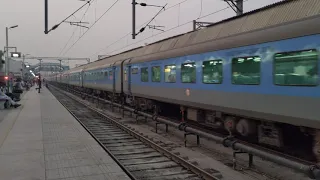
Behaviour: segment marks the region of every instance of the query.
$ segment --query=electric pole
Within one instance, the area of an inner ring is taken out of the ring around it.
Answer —
[[[164,10],[167,4],[164,6],[155,5],[143,3],[137,3],[136,0],[132,0],[132,39],[135,39],[136,36],[144,31],[147,26],[149,26],[150,23],[159,15],[162,10]],[[139,5],[144,7],[149,6],[161,8],[161,10],[153,17],[149,23],[147,23],[147,25],[141,28],[137,34],[136,32],[136,5]]]
[[[244,14],[243,13],[243,0],[223,0],[236,12],[237,16]]]
[[[62,60],[57,60],[60,62],[60,66],[59,71],[61,74],[62,70],[62,64],[61,66]]]
[[[45,29],[44,33],[47,34],[48,34],[48,0],[44,0],[45,10]]]
[[[25,55],[23,54],[22,68],[22,75],[21,76],[22,80],[24,80],[24,76],[25,66]]]
[[[237,16],[242,15],[243,13],[243,0],[222,0],[224,1],[234,10]],[[208,22],[199,22],[195,20],[193,20],[193,31],[195,31],[212,24],[214,23]]]
[[[135,30],[136,26],[135,28],[136,24],[135,26],[136,12],[135,10],[136,6],[136,0],[132,0],[132,39],[135,39],[136,34]]]

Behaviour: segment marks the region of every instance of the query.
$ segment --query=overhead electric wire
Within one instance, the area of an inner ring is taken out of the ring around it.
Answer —
[[[167,4],[161,8],[155,16],[153,16],[153,17],[145,26],[140,29],[140,31],[135,35],[137,35],[143,32],[148,25],[163,11],[161,10],[164,10]]]
[[[65,49],[69,43],[70,41],[73,37],[75,33],[78,28],[79,27],[75,27],[73,32],[69,39],[59,54],[59,57]],[[81,19],[80,18],[80,23],[82,21],[90,7],[91,7],[91,5],[90,3],[83,15]],[[96,1],[94,0],[90,0],[90,2],[92,1]]]
[[[89,28],[89,29],[82,34],[75,43],[72,44],[63,55],[64,55],[68,52],[69,52],[70,49],[74,47],[73,46],[89,31],[102,17],[108,12],[109,12],[109,10],[113,8],[116,3],[117,3],[121,0],[116,0],[102,15],[98,18],[99,19],[95,21]]]
[[[188,24],[193,22],[193,20],[191,21],[189,21],[180,25],[178,25],[162,32],[156,34],[145,38],[136,42],[130,44],[116,50],[114,50],[108,53],[111,54],[113,54],[111,53],[116,52],[130,46],[141,42],[151,38],[159,35],[169,31],[173,30],[177,28]],[[203,16],[202,16],[197,19],[201,19],[206,17],[217,13],[228,9],[232,7],[229,6],[227,7],[226,7],[222,9],[218,10]],[[248,1],[249,0],[245,0],[244,2]]]
[[[113,45],[117,43],[126,37],[132,34],[131,33],[130,31],[129,33],[128,33],[115,41],[103,48],[98,51],[90,56],[90,57],[93,56],[97,55],[97,54],[106,49],[107,49]],[[175,7],[188,1],[190,0],[185,0],[183,1],[182,1],[171,6],[167,8],[166,7],[166,11],[161,11],[160,14],[161,14],[168,11],[170,9]],[[151,22],[153,18],[149,20],[140,25],[140,27],[142,27],[146,24],[151,20]]]
[[[78,12],[80,10],[85,6],[88,4],[91,4],[89,3],[93,0],[90,0],[88,1],[83,5],[79,8],[66,18],[59,23],[53,26],[47,33],[49,33],[51,31],[56,29],[57,28],[64,22],[72,16],[74,16],[74,14]]]

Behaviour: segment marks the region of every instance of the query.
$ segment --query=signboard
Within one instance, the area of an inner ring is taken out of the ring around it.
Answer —
[[[21,53],[19,52],[11,52],[11,57],[18,58],[22,57],[21,56]]]

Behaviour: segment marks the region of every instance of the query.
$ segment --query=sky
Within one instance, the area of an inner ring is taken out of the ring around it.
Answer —
[[[204,22],[216,22],[236,15],[234,11],[222,0],[137,0],[137,2],[166,7],[149,25],[164,26],[161,31],[147,28],[133,40],[131,37],[132,29],[132,9],[131,0],[92,0],[90,4],[86,6],[68,19],[67,21],[81,21],[89,24],[81,24],[91,28],[73,26],[68,23],[62,23],[56,30],[52,31],[48,34],[44,34],[44,0],[0,0],[0,10],[1,14],[0,19],[0,46],[5,47],[5,27],[10,27],[18,24],[18,27],[9,30],[9,46],[17,47],[19,52],[36,57],[58,57],[81,58],[91,58],[91,61],[97,60],[98,55],[111,55],[172,36],[187,32],[192,30],[192,20],[196,20]],[[78,0],[49,0],[49,29],[60,22],[71,14],[86,2]],[[136,6],[136,31],[138,32],[140,28],[152,19],[161,9],[161,7],[146,7]],[[250,11],[282,0],[245,0],[244,5],[244,12]],[[84,61],[64,61],[63,64],[73,67],[78,64],[82,64],[87,63]],[[31,64],[35,64],[38,60],[25,60]]]

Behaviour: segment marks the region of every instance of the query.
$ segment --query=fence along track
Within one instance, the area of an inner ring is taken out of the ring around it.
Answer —
[[[194,180],[202,179],[219,180],[217,176],[221,177],[221,174],[217,172],[215,176],[201,169],[180,157],[161,147],[152,141],[130,129],[115,120],[111,117],[109,117],[82,103],[66,95],[59,90],[50,88],[51,91],[56,97],[76,118],[97,141],[113,156],[128,174],[130,176],[134,179],[171,180],[175,179]]]

